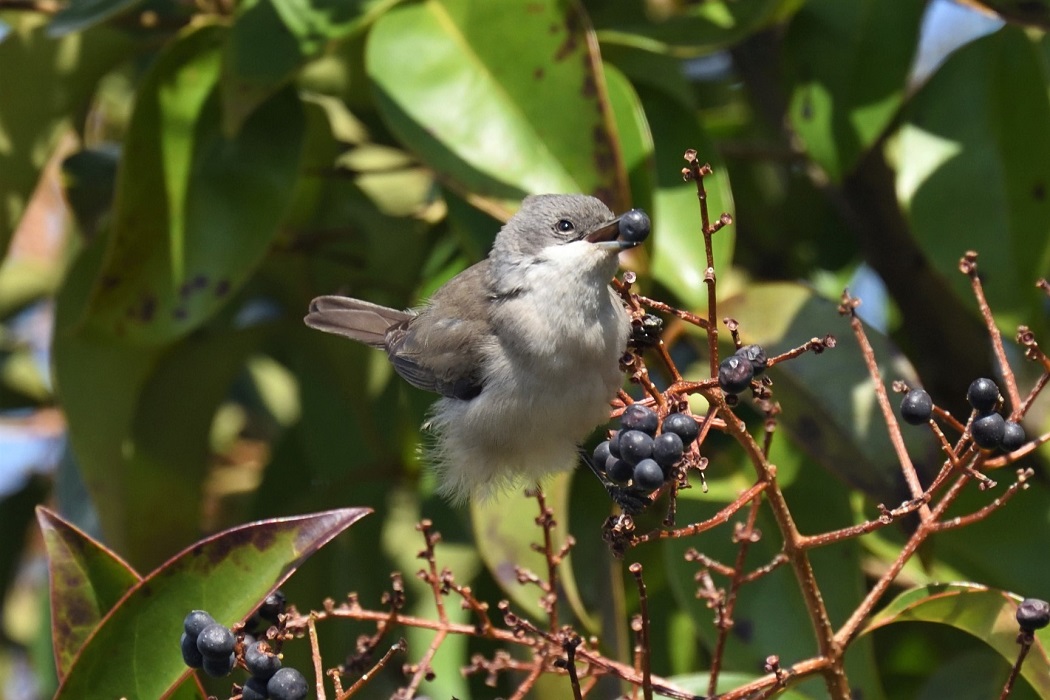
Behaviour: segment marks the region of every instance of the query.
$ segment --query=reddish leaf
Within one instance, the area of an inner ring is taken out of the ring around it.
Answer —
[[[183,617],[192,609],[205,609],[218,621],[229,626],[244,619],[264,597],[286,580],[311,554],[371,511],[365,508],[347,508],[303,516],[262,521],[230,529],[199,542],[175,556],[134,586],[106,615],[71,664],[55,698],[161,698],[171,691],[188,672],[178,647]]]

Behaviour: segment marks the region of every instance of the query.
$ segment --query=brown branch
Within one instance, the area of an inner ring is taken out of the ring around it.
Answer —
[[[959,263],[959,270],[968,277],[992,343],[994,352],[997,359],[1010,402],[1011,414],[1019,410],[1022,402],[1018,390],[1016,379],[1008,362],[1001,335],[983,291],[983,286],[978,274],[977,255],[976,251],[967,251]]]
[[[900,427],[890,403],[873,350],[867,337],[862,323],[855,312],[860,300],[849,297],[848,290],[843,292],[840,313],[848,316],[852,330],[861,350],[862,356],[869,373],[878,402],[903,474],[913,499],[921,499],[924,491],[904,442]],[[919,509],[920,517],[924,520],[930,519],[930,511],[925,502]]]

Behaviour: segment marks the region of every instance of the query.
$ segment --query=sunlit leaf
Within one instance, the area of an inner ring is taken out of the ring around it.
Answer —
[[[832,180],[839,181],[887,127],[902,103],[908,74],[917,45],[921,17],[927,3],[922,0],[888,3],[875,0],[844,2],[837,0],[807,2],[793,18],[786,36],[784,50],[791,78],[790,123],[803,142],[807,153]]]
[[[585,4],[603,41],[635,45],[650,50],[685,55],[697,55],[725,48],[774,23],[787,17],[802,4],[801,0],[713,0],[697,3],[657,3],[623,2],[619,0],[586,0]]]
[[[863,630],[864,635],[894,623],[919,621],[944,624],[977,637],[1001,654],[1009,665],[1016,661],[1019,650],[1017,639],[1019,629],[1015,617],[1020,598],[1006,592],[971,583],[954,583],[933,585],[910,590],[901,594],[876,614]],[[1050,631],[1045,628],[1034,633],[1035,641],[1021,668],[1021,673],[1043,699],[1050,697]]]
[[[897,193],[915,236],[929,262],[972,309],[972,295],[967,279],[957,271],[958,260],[967,249],[977,250],[986,293],[1001,328],[1011,337],[1019,323],[1041,328],[1046,325],[1041,296],[1031,287],[1037,279],[1046,275],[1050,254],[1050,186],[1045,166],[1050,158],[1050,102],[1047,89],[1050,67],[1043,57],[1044,48],[1018,28],[1007,27],[956,51],[913,99],[906,112],[895,152],[897,164]]]
[[[723,212],[733,215],[734,207],[728,174],[713,143],[704,131],[694,112],[668,95],[648,87],[639,87],[655,144],[655,162],[657,185],[654,195],[652,245],[652,273],[655,279],[683,300],[686,309],[706,309],[707,290],[703,280],[708,267],[695,182],[684,182],[680,170],[686,165],[683,156],[687,149],[696,150],[701,163],[711,163],[714,173],[704,178],[710,222],[717,221]],[[713,253],[715,270],[726,270],[731,260],[735,237],[734,226],[725,226],[713,236]]]
[[[42,15],[24,12],[9,17],[10,31],[0,39],[0,64],[3,68],[3,77],[0,81],[0,253],[6,251],[9,239],[22,216],[41,169],[51,155],[60,137],[71,125],[74,114],[90,97],[99,78],[119,62],[131,55],[135,45],[127,36],[104,27],[58,39],[48,38]]]
[[[223,50],[223,76],[222,88],[224,126],[227,134],[234,134],[256,107],[290,81],[301,67],[321,53],[328,43],[354,31],[400,0],[249,0],[238,5],[233,24]]]
[[[360,508],[349,508],[303,516],[262,521],[225,531],[195,544],[172,559],[135,585],[102,621],[74,661],[55,698],[159,698],[189,673],[179,653],[178,641],[184,616],[192,609],[205,609],[219,622],[228,626],[242,620],[271,592],[293,573],[311,554],[371,511]]]
[[[366,62],[380,112],[391,129],[430,165],[462,191],[493,200],[512,210],[525,194],[581,192],[597,196],[618,211],[628,201],[621,153],[615,138],[596,46],[580,12],[573,5],[546,0],[524,4],[473,3],[462,0],[431,0],[422,3],[398,7],[382,16],[373,27],[367,45]],[[410,56],[426,56],[426,60],[405,60]]]
[[[544,537],[543,529],[535,522],[540,513],[536,499],[525,496],[523,492],[505,494],[498,499],[483,501],[472,500],[470,505],[471,519],[477,544],[483,561],[506,595],[531,616],[537,619],[544,619],[548,616],[539,603],[544,594],[534,583],[523,584],[518,581],[516,567],[527,570],[546,583],[548,574],[548,566],[543,550]],[[565,541],[568,531],[568,474],[559,474],[544,483],[544,492],[556,524],[552,531],[552,551],[557,553]],[[561,592],[566,596],[578,619],[583,620],[583,625],[592,624],[582,606],[569,560],[564,563],[559,580]],[[537,544],[541,550],[533,549]]]

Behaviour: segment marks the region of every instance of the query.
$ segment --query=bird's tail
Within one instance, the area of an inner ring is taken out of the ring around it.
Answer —
[[[387,331],[393,326],[406,322],[414,316],[412,312],[396,310],[353,298],[331,295],[316,297],[310,304],[309,312],[304,319],[305,324],[310,327],[325,332],[344,336],[374,347],[384,348]]]

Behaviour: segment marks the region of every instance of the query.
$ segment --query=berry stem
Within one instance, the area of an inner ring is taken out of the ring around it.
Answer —
[[[1011,416],[1016,415],[1022,404],[1017,385],[1016,379],[1008,362],[1001,335],[983,291],[983,285],[978,274],[977,255],[976,251],[967,251],[960,260],[959,267],[960,271],[968,277],[980,311],[990,337],[1006,388],[1011,410]]]
[[[840,313],[849,316],[850,324],[872,381],[873,387],[888,430],[890,439],[898,458],[901,469],[913,499],[921,499],[924,492],[913,464],[907,451],[896,416],[890,403],[872,347],[868,339],[862,323],[856,314],[856,307],[860,304],[859,300],[852,298],[846,289],[842,296],[842,302],[839,308]],[[924,503],[918,510],[923,521],[928,521],[932,515],[929,506]]]
[[[326,700],[326,694],[324,686],[324,677],[322,658],[318,640],[314,614],[310,613],[307,619],[307,630],[310,643],[315,682],[315,688],[317,700]]]

